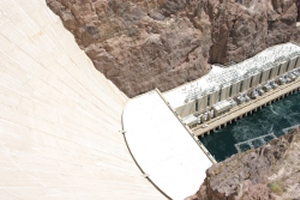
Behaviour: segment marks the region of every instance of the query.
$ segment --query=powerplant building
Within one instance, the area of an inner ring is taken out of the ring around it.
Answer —
[[[212,71],[204,77],[190,84],[185,85],[165,93],[165,98],[173,107],[179,115],[183,118],[183,122],[191,126],[202,123],[227,111],[239,104],[250,100],[271,90],[282,84],[293,81],[299,76],[300,64],[299,55],[300,57],[300,47],[292,42],[271,47],[253,57],[242,62],[226,68],[221,66],[212,66]]]
[[[233,106],[261,94],[296,78],[299,70],[299,46],[290,43],[270,48],[249,60],[228,68],[213,66],[212,70],[206,77],[163,94],[155,90],[130,100],[114,85],[95,69],[90,59],[80,50],[73,37],[63,26],[59,18],[48,9],[44,0],[2,0],[0,10],[0,173],[0,199],[36,200],[111,199],[136,199],[140,200],[183,199],[197,191],[205,176],[205,170],[216,161],[205,148],[194,136],[187,124],[187,120],[197,124],[228,111]]]

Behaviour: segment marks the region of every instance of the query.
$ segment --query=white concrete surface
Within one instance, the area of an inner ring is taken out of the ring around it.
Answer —
[[[183,199],[188,196],[194,194],[199,188],[205,177],[205,170],[213,164],[206,156],[174,114],[168,107],[156,91],[152,91],[141,96],[133,99],[128,102],[124,110],[123,117],[126,138],[133,155],[141,168],[158,187],[173,199]]]
[[[171,90],[164,93],[164,96],[166,99],[175,109],[186,104],[185,100],[190,97],[198,96],[202,96],[204,91],[209,92],[210,90],[214,90],[220,87],[221,84],[225,85],[232,82],[236,82],[236,80],[244,76],[253,72],[258,71],[264,67],[267,67],[268,63],[273,63],[277,58],[282,57],[288,59],[290,55],[296,53],[300,54],[300,46],[292,43],[286,43],[273,46],[268,48],[254,56],[244,61],[226,68],[221,67],[214,65],[212,66],[212,70],[206,75],[190,83],[183,85]]]
[[[0,5],[0,151],[0,199],[7,200],[57,200],[80,199],[84,200],[101,199],[166,199],[161,193],[157,191],[149,181],[142,177],[140,171],[133,161],[128,151],[121,133],[121,114],[127,99],[119,90],[93,67],[92,63],[88,58],[79,48],[70,33],[64,29],[60,20],[48,9],[44,0],[1,0]]]

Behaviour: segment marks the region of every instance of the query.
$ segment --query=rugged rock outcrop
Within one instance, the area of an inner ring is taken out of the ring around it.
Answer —
[[[297,21],[300,21],[300,1],[297,1],[296,5],[297,4],[298,13],[297,17]]]
[[[96,68],[102,72],[105,76],[111,80],[124,92],[131,97],[158,87],[162,90],[166,90],[206,74],[208,70],[208,51],[210,47],[210,24],[208,16],[204,11],[203,6],[195,0],[184,1],[180,0],[165,1],[155,0],[146,1],[98,0],[47,0],[48,4],[53,11],[61,17],[66,28],[70,30],[75,36],[76,40],[80,46],[94,62]]]
[[[271,200],[300,199],[300,168],[300,129],[298,129],[281,138],[275,139],[265,146],[259,148],[235,155],[224,161],[213,166],[207,170],[207,176],[203,184],[195,195],[186,199],[195,200],[226,200],[233,199],[246,200],[255,200],[259,199],[266,200]]]
[[[143,93],[157,87],[163,91],[170,89],[176,86],[200,77],[209,71],[209,63],[229,64],[233,62],[238,62],[255,54],[269,46],[282,42],[293,40],[299,40],[296,27],[297,11],[296,0],[268,0],[264,1],[258,0],[164,0],[149,0],[145,1],[139,0],[46,0],[50,8],[61,17],[65,27],[73,33],[79,45],[93,61],[96,68],[100,71],[130,97]]]
[[[231,1],[213,0],[209,2],[208,11],[211,23],[212,41],[213,44],[210,49],[210,63],[220,63],[228,65],[232,63],[236,63],[241,61],[254,55],[268,47],[279,43],[291,41],[291,40],[298,41],[299,39],[299,33],[296,27],[297,16],[298,8],[297,10],[296,0],[287,0],[283,1],[279,0],[267,0],[263,1],[259,0],[243,0]]]

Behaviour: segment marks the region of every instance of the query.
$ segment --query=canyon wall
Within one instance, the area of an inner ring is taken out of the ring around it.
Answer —
[[[242,153],[234,155],[228,159],[213,166],[207,170],[207,177],[196,194],[186,199],[187,200],[232,200],[236,199],[243,200],[255,200],[259,199],[264,200],[275,200],[296,199],[300,199],[300,182],[299,184],[300,176],[299,166],[300,164],[300,128],[280,138],[273,140],[268,144],[259,148]]]
[[[106,77],[110,79],[124,92],[131,97],[158,87],[162,90],[167,90],[208,73],[207,72],[208,53],[210,45],[210,24],[208,16],[204,11],[202,6],[196,0],[192,1],[163,1],[159,0],[141,1],[125,1],[117,0],[103,1],[99,0],[95,1],[88,0],[84,1],[54,0],[47,0],[50,7],[57,14],[62,18],[66,28],[70,30],[75,36],[77,42],[80,46],[93,61],[96,68],[102,72]]]
[[[297,21],[300,21],[300,1],[297,1],[296,5],[297,4],[298,13],[297,17]]]
[[[256,0],[225,1],[213,0],[209,4],[209,12],[211,24],[212,40],[212,45],[210,49],[210,63],[220,63],[228,65],[239,62],[254,55],[268,47],[280,43],[291,41],[299,41],[299,33],[296,28],[297,14],[298,10],[295,0],[288,0],[284,1],[278,0],[268,0],[264,1]]]
[[[272,45],[293,40],[299,41],[298,31],[295,26],[298,14],[296,0],[268,0],[264,1],[254,0],[203,0],[199,1],[195,0],[149,0],[145,1],[137,0],[126,1],[117,0],[46,0],[48,5],[55,13],[61,17],[65,27],[73,33],[78,44],[92,60],[96,68],[119,87],[127,96],[132,97],[158,87],[162,92],[200,77],[208,72],[210,68],[210,63],[218,63],[228,65],[241,61]]]

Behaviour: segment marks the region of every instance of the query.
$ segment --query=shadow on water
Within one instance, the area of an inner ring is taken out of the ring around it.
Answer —
[[[281,137],[285,132],[282,130],[296,125],[300,123],[300,91],[274,103],[247,117],[237,121],[220,130],[213,132],[209,135],[202,138],[198,137],[201,141],[210,152],[214,156],[217,161],[221,161],[225,159],[238,152],[237,147],[236,149],[235,144],[255,138],[266,134],[273,133],[277,137]],[[251,144],[255,147],[259,147],[263,144],[262,140],[254,140]],[[240,151],[245,151],[251,148],[249,144],[245,143],[240,146]],[[273,137],[268,136],[264,137],[264,141],[269,142]]]

